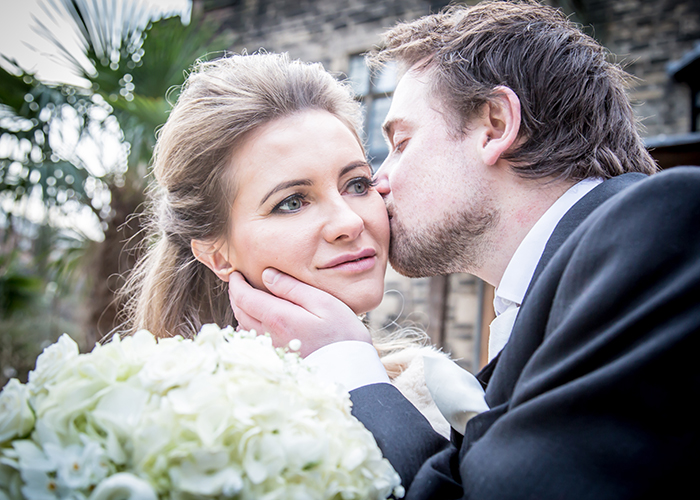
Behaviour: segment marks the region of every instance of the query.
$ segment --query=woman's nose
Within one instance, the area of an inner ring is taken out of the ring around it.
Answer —
[[[340,199],[334,203],[324,228],[324,238],[329,242],[333,242],[345,239],[351,241],[360,236],[364,229],[364,219],[350,207],[344,200]]]

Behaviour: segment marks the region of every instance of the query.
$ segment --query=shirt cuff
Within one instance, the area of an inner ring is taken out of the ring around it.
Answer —
[[[342,386],[349,392],[360,387],[377,383],[390,383],[388,376],[376,350],[372,344],[361,341],[340,341],[325,346],[308,355],[304,360],[305,364],[313,369],[315,373],[327,380],[332,381]]]

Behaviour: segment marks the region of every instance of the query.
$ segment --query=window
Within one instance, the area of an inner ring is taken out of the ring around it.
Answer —
[[[358,100],[362,103],[364,115],[364,128],[366,137],[367,153],[373,168],[377,170],[388,154],[388,148],[382,135],[381,126],[388,112],[391,102],[391,96],[396,85],[396,72],[395,65],[389,64],[380,71],[373,74],[366,65],[362,55],[355,55],[350,58],[348,74],[349,80]]]

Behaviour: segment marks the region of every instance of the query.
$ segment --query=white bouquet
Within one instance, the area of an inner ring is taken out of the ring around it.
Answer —
[[[13,378],[0,392],[0,499],[43,499],[137,500],[213,498],[258,499],[378,499],[402,494],[399,476],[382,456],[371,434],[350,413],[349,396],[334,385],[318,379],[302,364],[297,353],[272,347],[269,337],[206,325],[193,341],[178,337],[156,340],[147,330],[97,346],[89,353],[80,355],[76,343],[65,334],[41,354],[26,386]]]

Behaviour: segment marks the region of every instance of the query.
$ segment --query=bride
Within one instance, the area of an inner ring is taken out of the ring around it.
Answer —
[[[360,136],[361,110],[348,87],[337,81],[319,65],[292,61],[284,54],[232,55],[215,61],[197,63],[186,82],[155,146],[153,169],[155,181],[149,193],[150,226],[146,249],[120,294],[125,301],[126,331],[144,328],[161,337],[177,335],[193,337],[203,324],[237,325],[227,292],[228,278],[243,275],[251,285],[264,291],[263,271],[270,266],[341,299],[357,316],[376,308],[382,300],[389,245],[389,224],[384,202],[375,189]],[[438,411],[425,386],[422,368],[423,355],[442,355],[426,345],[425,334],[404,332],[372,339],[391,380],[443,435],[449,435],[449,425]]]

